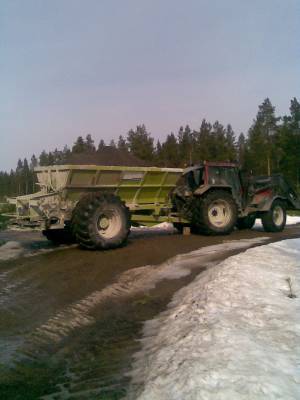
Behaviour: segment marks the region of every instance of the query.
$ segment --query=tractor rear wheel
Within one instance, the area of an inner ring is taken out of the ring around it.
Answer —
[[[236,226],[239,230],[252,229],[255,223],[256,217],[255,215],[249,215],[247,216],[242,218],[238,218]]]
[[[262,218],[262,224],[266,232],[281,232],[284,228],[286,224],[286,208],[285,203],[279,200],[274,200],[271,207],[269,211],[263,213]]]
[[[196,198],[194,203],[192,221],[192,225],[201,232],[212,235],[225,234],[229,234],[234,228],[236,224],[238,211],[237,210],[237,206],[231,194],[223,190],[216,190],[209,192],[205,197]]]
[[[120,198],[112,194],[99,192],[89,194],[80,199],[74,210],[71,226],[72,226],[72,232],[78,242],[82,247],[93,250],[115,248],[121,246],[126,240],[130,232],[131,223],[129,210]]]

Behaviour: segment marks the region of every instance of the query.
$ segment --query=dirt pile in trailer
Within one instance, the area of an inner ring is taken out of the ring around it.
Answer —
[[[142,160],[125,150],[120,150],[110,146],[105,146],[104,148],[98,151],[91,153],[74,153],[70,154],[66,160],[66,164],[85,165],[93,165],[116,166],[151,166],[150,164]]]

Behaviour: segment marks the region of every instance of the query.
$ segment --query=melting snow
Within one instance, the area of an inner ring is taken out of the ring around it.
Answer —
[[[132,373],[132,384],[127,399],[152,400],[193,400],[300,399],[300,239],[293,239],[254,248],[228,259],[199,276],[194,282],[177,292],[167,311],[145,324],[141,351],[136,354]],[[298,297],[290,298],[291,293]]]

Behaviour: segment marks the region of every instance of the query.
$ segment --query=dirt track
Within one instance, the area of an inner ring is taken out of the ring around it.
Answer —
[[[128,380],[126,373],[129,369],[132,355],[137,349],[143,321],[151,318],[164,309],[175,291],[192,280],[194,276],[210,265],[242,250],[226,249],[206,255],[201,263],[193,266],[187,272],[177,276],[164,275],[167,268],[161,269],[159,265],[177,254],[187,253],[199,248],[218,244],[228,241],[269,236],[265,243],[293,237],[300,237],[300,226],[293,226],[278,234],[269,234],[259,231],[235,232],[227,237],[216,237],[169,235],[163,232],[138,232],[131,235],[128,246],[113,251],[97,252],[84,251],[74,247],[62,250],[56,250],[32,257],[23,257],[13,260],[0,262],[0,397],[7,399],[34,399],[42,397],[52,399],[120,399],[125,393]],[[49,246],[37,233],[32,235],[28,241],[24,235],[1,232],[0,239],[16,240],[29,248],[33,242],[37,248]]]

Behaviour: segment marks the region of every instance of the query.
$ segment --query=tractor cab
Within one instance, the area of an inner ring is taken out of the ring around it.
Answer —
[[[236,164],[227,162],[208,162],[206,161],[202,163],[185,169],[183,175],[185,179],[185,184],[194,195],[202,195],[213,188],[219,187],[224,190],[231,192],[238,205],[242,205],[243,201],[243,192],[239,168]]]

